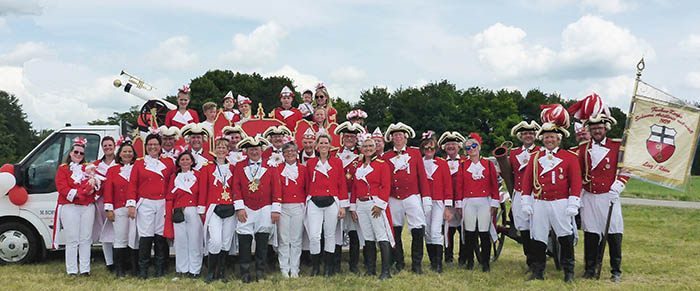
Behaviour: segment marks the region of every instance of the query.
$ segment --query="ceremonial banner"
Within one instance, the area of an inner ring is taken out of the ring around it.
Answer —
[[[700,126],[700,109],[654,99],[638,94],[633,99],[627,126],[625,148],[621,166],[630,171],[633,177],[678,190],[685,190],[690,177],[690,170],[695,152]]]

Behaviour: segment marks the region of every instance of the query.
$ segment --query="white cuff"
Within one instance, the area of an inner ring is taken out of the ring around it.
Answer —
[[[244,209],[245,205],[243,200],[241,199],[234,201],[234,206],[235,210],[237,210]]]
[[[77,189],[72,189],[68,192],[67,196],[67,200],[71,202],[73,202],[74,199],[77,194]]]
[[[493,207],[497,208],[501,206],[500,205],[499,200],[494,199],[490,199],[490,206]]]
[[[109,203],[105,203],[104,206],[104,210],[107,211],[111,211],[115,210],[113,208],[113,204]]]
[[[423,197],[422,200],[423,205],[426,206],[432,206],[432,198],[430,197]]]
[[[534,204],[534,200],[532,196],[533,195],[521,195],[521,204],[524,205],[532,205]]]
[[[355,203],[351,203],[349,207],[349,210],[352,211],[356,211],[357,207]]]
[[[621,194],[624,190],[626,185],[619,180],[615,180],[615,182],[611,185],[610,190],[616,192],[617,194]]]
[[[348,199],[343,199],[345,200],[341,200],[339,201],[339,205],[342,209],[343,208],[349,207],[350,204]]]
[[[373,198],[374,205],[381,209],[385,210],[389,202],[386,202],[381,199],[377,198]]]
[[[271,206],[271,212],[275,212],[280,213],[281,211],[281,203],[277,202],[273,202]]]
[[[444,205],[447,207],[452,207],[453,205],[453,200],[449,199],[445,199],[447,200],[444,200]]]
[[[457,200],[453,203],[455,203],[455,207],[458,208],[463,208],[463,201],[461,200]]]
[[[127,200],[126,203],[126,205],[124,206],[129,207],[135,207],[136,205],[136,201],[134,200]]]
[[[569,196],[567,205],[570,206],[574,206],[577,208],[581,207],[580,206],[580,198],[576,196]]]
[[[197,210],[198,214],[205,214],[206,210],[206,207],[204,206],[197,206]]]

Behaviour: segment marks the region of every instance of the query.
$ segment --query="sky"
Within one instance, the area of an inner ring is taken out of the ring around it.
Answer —
[[[246,73],[257,72],[265,76],[282,75],[290,77],[298,90],[312,88],[317,82],[324,82],[332,95],[355,103],[362,91],[377,86],[393,90],[447,80],[462,89],[477,86],[494,90],[502,89],[526,91],[536,88],[548,93],[557,93],[568,99],[580,99],[594,92],[598,93],[607,104],[627,110],[633,90],[637,62],[644,56],[646,66],[642,79],[684,100],[700,102],[700,13],[700,1],[649,0],[645,1],[609,0],[417,1],[412,0],[240,1],[143,1],[123,0],[119,1],[69,0],[62,1],[0,0],[0,88],[18,97],[35,129],[49,129],[106,118],[116,111],[122,112],[144,102],[111,86],[122,68],[154,85],[161,96],[174,95],[178,88],[209,70],[224,69]]]

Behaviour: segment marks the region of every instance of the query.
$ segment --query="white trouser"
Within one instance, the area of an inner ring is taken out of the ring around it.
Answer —
[[[247,218],[246,222],[238,222],[236,228],[236,233],[243,235],[255,235],[255,233],[267,233],[272,235],[274,225],[272,224],[271,217],[271,206],[267,205],[257,210],[252,210],[246,206],[244,208],[247,214]]]
[[[236,227],[237,217],[235,214],[226,218],[222,218],[212,211],[208,218],[208,232],[209,238],[207,244],[208,252],[211,254],[219,254],[221,251],[228,252],[231,248]],[[213,203],[210,207],[217,207]]]
[[[162,236],[165,222],[165,199],[155,200],[142,198],[137,205],[137,229],[140,237],[152,237],[157,234]]]
[[[94,204],[84,205],[66,204],[62,206],[60,219],[62,224],[65,243],[65,260],[66,270],[68,274],[77,274],[79,270],[82,273],[90,272],[90,260],[92,240],[92,235],[95,212],[95,208]],[[79,259],[79,269],[77,264]]]
[[[313,201],[309,201],[307,207],[307,214],[306,221],[308,229],[307,230],[310,242],[310,254],[319,254],[321,251],[321,247],[320,243],[322,230],[324,235],[324,250],[327,252],[334,252],[335,250],[337,221],[339,209],[338,203],[336,202],[329,206],[324,208],[318,208]]]
[[[114,240],[113,244],[114,248],[125,248],[128,246],[129,236],[130,228],[130,224],[134,220],[128,217],[128,207],[122,207],[114,210],[114,220],[113,224],[114,232]]]
[[[473,198],[463,198],[463,209],[462,211],[464,231],[471,231],[485,232],[489,231],[490,225],[492,222],[490,209],[491,209],[490,203],[491,197],[477,197]]]
[[[426,230],[426,244],[434,244],[443,245],[444,239],[442,232],[443,228],[444,212],[445,210],[444,201],[438,200],[433,200],[431,209],[426,215],[426,223],[427,221]]]
[[[95,206],[97,210],[97,214],[95,218],[96,223],[100,226],[99,229],[100,231],[105,222],[106,218],[106,213],[104,210],[104,197],[99,197],[95,202]],[[103,253],[106,265],[113,265],[113,242],[101,242],[102,246]],[[96,240],[98,239],[93,233],[93,239]],[[97,236],[101,235],[98,232]]]
[[[521,191],[514,191],[513,199],[511,199],[511,211],[513,215],[514,224],[517,230],[522,231],[530,229],[530,222],[531,216],[522,212]]]
[[[425,220],[425,216],[420,195],[414,194],[402,200],[391,197],[389,199],[389,205],[393,226],[404,226],[405,221],[407,221],[409,229],[415,229],[420,228],[426,225]]]
[[[363,201],[356,201],[357,208],[356,212],[358,217],[358,223],[363,237],[365,241],[373,241],[377,242],[382,241],[389,241],[388,233],[391,231],[386,229],[386,224],[382,215],[376,218],[372,216],[371,210],[375,204],[373,200]]]
[[[278,257],[280,268],[282,272],[289,272],[298,273],[300,261],[302,240],[304,211],[305,206],[304,203],[282,203],[281,208],[280,219],[278,225],[279,240],[278,253]]]
[[[199,274],[202,266],[202,250],[203,246],[202,229],[202,222],[195,206],[184,207],[184,214],[185,220],[180,223],[173,223],[174,236],[173,245],[175,250],[176,260],[176,272],[184,273]]]
[[[572,235],[576,228],[574,217],[566,215],[566,210],[568,203],[568,199],[562,199],[551,201],[549,201],[534,199],[533,212],[530,231],[532,240],[533,239],[547,244],[550,229],[553,229],[557,237]]]
[[[582,229],[586,232],[601,234],[605,233],[605,226],[607,222],[607,217],[611,200],[614,201],[610,223],[609,232],[615,234],[624,232],[624,226],[621,205],[617,195],[611,193],[593,194],[584,190],[582,199],[580,212],[581,216]]]

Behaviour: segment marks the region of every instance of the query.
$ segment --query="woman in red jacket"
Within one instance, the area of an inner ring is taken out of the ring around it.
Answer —
[[[125,265],[131,257],[131,264],[132,272],[135,276],[137,268],[137,255],[134,255],[134,251],[138,252],[136,244],[128,239],[131,237],[135,239],[136,233],[135,217],[129,217],[126,205],[127,198],[127,191],[131,172],[134,163],[135,151],[133,145],[127,141],[120,145],[116,155],[115,164],[107,171],[105,183],[103,188],[104,194],[104,209],[106,213],[107,222],[112,224],[114,231],[113,245],[114,249],[115,269],[117,277],[123,277],[125,274]],[[132,250],[127,250],[129,246]]]
[[[206,282],[211,282],[216,279],[226,282],[224,275],[226,257],[232,245],[236,224],[236,220],[232,196],[233,174],[236,168],[226,159],[229,152],[229,136],[216,138],[214,151],[216,156],[213,163],[201,169],[202,181],[206,181],[207,191],[199,195],[199,213],[204,215],[204,237],[206,248],[208,252],[207,269],[207,277]]]
[[[324,233],[324,240],[325,261],[324,276],[333,276],[333,254],[338,250],[337,246],[343,243],[335,239],[341,236],[335,234],[339,228],[338,221],[345,216],[345,208],[349,206],[347,194],[348,192],[341,160],[330,155],[331,138],[328,134],[322,133],[317,136],[315,144],[318,152],[318,157],[310,159],[307,163],[307,200],[311,200],[311,203],[307,203],[306,218],[306,226],[310,242],[310,251],[312,255],[312,276],[319,275],[319,271],[321,255],[321,233]]]
[[[101,231],[98,237],[94,238],[95,241],[99,241],[101,243],[106,266],[109,271],[114,271],[113,248],[113,242],[110,240],[113,235],[113,229],[112,225],[107,225],[106,213],[104,207],[104,187],[101,187],[99,191],[96,192],[96,200],[95,204],[98,211],[96,213],[95,222]],[[109,168],[116,165],[115,152],[116,143],[113,137],[109,136],[105,136],[101,141],[101,145],[103,152],[103,157],[93,162],[93,163],[96,168],[96,173],[102,181],[105,179]]]
[[[282,200],[280,218],[278,225],[279,244],[278,249],[279,254],[278,259],[281,271],[284,277],[298,278],[299,274],[299,270],[300,258],[302,250],[302,242],[304,211],[306,199],[306,168],[297,162],[298,152],[298,147],[293,143],[287,143],[282,146],[282,151],[285,162],[279,166],[281,177]]]
[[[173,244],[175,250],[176,260],[176,273],[178,277],[190,276],[194,278],[198,277],[201,270],[202,262],[202,221],[199,215],[197,205],[200,193],[206,193],[206,184],[201,177],[200,172],[194,169],[196,162],[190,151],[185,151],[179,155],[176,161],[176,166],[177,170],[170,180],[166,197],[166,201],[172,201],[173,207],[172,221],[173,223],[174,237]]]
[[[92,233],[95,216],[94,195],[95,189],[91,187],[85,188],[80,185],[86,178],[84,170],[86,164],[84,160],[87,140],[83,138],[76,138],[64,162],[57,170],[55,181],[59,195],[57,208],[54,219],[54,232],[53,247],[58,248],[59,242],[57,238],[58,231],[62,231],[65,244],[65,264],[68,275],[77,275],[80,269],[80,274],[84,276],[90,276],[90,250],[92,243]]]
[[[168,242],[164,236],[167,186],[174,170],[173,159],[161,155],[161,136],[154,134],[149,134],[145,139],[146,155],[142,158],[137,159],[133,167],[129,181],[127,206],[129,207],[129,216],[133,217],[136,212],[139,241],[139,279],[146,279],[148,275],[148,269],[150,264],[151,248],[155,242],[155,276],[160,277],[164,276],[166,256],[169,252]]]
[[[480,157],[481,137],[475,133],[471,133],[469,139],[465,142],[467,155],[469,159],[461,163],[456,184],[456,206],[463,216],[463,230],[465,234],[465,243],[467,255],[467,269],[472,269],[474,265],[473,256],[474,250],[477,244],[477,231],[481,245],[482,271],[486,272],[490,271],[489,261],[491,245],[490,230],[492,218],[499,204],[499,198],[497,173],[493,163]]]
[[[360,237],[364,240],[363,253],[366,263],[367,271],[365,275],[376,276],[376,241],[379,244],[382,262],[382,268],[379,280],[391,279],[390,270],[392,262],[391,255],[391,249],[394,244],[390,214],[387,210],[391,186],[391,170],[387,163],[377,158],[376,141],[368,134],[364,134],[360,137],[361,141],[362,164],[356,169],[352,186],[350,206],[352,218],[359,226]]]
[[[435,156],[438,144],[433,131],[428,131],[422,135],[420,149],[423,155],[423,163],[432,195],[432,206],[429,211],[425,213],[426,219],[426,247],[431,264],[431,269],[436,272],[441,273],[442,269],[443,244],[444,240],[442,227],[444,221],[449,221],[451,218],[451,211],[453,199],[452,182],[449,166],[446,160]]]
[[[189,104],[190,100],[190,88],[187,86],[183,86],[183,88],[178,89],[177,99],[178,105],[178,109],[167,112],[165,122],[165,126],[176,126],[178,129],[190,123],[199,123],[198,113],[194,110],[187,108]]]

